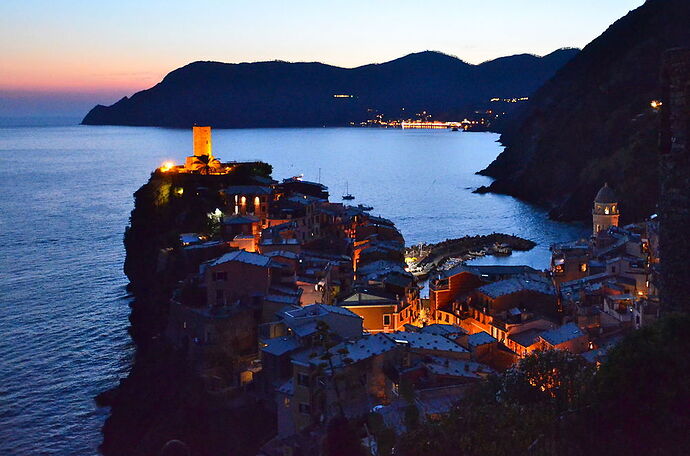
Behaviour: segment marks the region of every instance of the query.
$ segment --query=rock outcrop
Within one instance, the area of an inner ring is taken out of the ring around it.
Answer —
[[[535,94],[503,132],[501,139],[506,149],[482,174],[497,178],[490,186],[481,190],[508,194],[548,207],[554,218],[566,220],[590,218],[590,205],[596,191],[606,182],[616,188],[621,198],[621,210],[626,222],[643,219],[656,212],[658,196],[658,164],[657,151],[659,112],[649,104],[662,97],[659,80],[663,52],[670,48],[690,45],[690,3],[685,0],[648,0],[645,4],[614,23],[599,37],[590,43]]]

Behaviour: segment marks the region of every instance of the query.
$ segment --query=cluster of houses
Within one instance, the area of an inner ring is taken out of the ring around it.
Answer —
[[[434,277],[430,283],[430,302],[433,315],[436,321],[460,326],[470,333],[485,332],[499,344],[500,359],[485,361],[499,364],[507,355],[515,360],[536,350],[566,349],[596,362],[626,331],[651,323],[659,316],[659,304],[656,283],[658,260],[658,224],[654,219],[625,227],[618,227],[619,212],[617,195],[606,183],[595,197],[593,212],[593,230],[591,238],[553,245],[550,271],[538,271],[526,266],[470,266],[461,264]]]
[[[404,239],[391,221],[371,214],[371,208],[330,202],[326,186],[294,177],[279,182],[256,176],[253,184],[229,186],[221,191],[222,206],[208,216],[213,232],[181,234],[180,245],[186,276],[172,297],[166,336],[204,381],[208,392],[226,398],[252,394],[272,406],[277,416],[277,436],[263,448],[264,454],[283,454],[284,449],[307,444],[315,439],[304,438],[337,415],[362,416],[376,409],[391,427],[403,431],[405,406],[412,399],[425,417],[446,412],[462,395],[468,385],[513,365],[519,358],[535,350],[565,349],[596,362],[625,330],[649,323],[658,313],[653,276],[656,242],[654,223],[618,228],[618,204],[611,188],[604,186],[595,200],[593,236],[588,240],[554,246],[551,271],[539,271],[527,266],[473,266],[461,264],[430,279],[428,300],[420,298],[420,286],[404,265]],[[210,156],[210,131],[199,130],[199,143],[208,144]],[[194,165],[209,160],[196,157],[185,172],[195,172]],[[412,388],[414,398],[401,394],[401,388]]]

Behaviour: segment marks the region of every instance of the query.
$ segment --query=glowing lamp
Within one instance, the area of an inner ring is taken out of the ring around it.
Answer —
[[[661,101],[657,100],[653,100],[649,103],[652,108],[657,110],[661,108],[663,104]]]
[[[165,161],[160,168],[161,171],[163,172],[167,172],[173,169],[174,167],[174,163],[170,161]]]

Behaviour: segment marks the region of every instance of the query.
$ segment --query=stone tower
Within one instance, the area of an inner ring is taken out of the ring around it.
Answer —
[[[213,157],[212,153],[211,134],[211,126],[199,127],[193,126],[193,155],[186,157],[185,165],[184,169],[188,172],[200,172],[206,174],[220,172],[223,166],[219,160]]]
[[[593,223],[593,235],[596,236],[599,232],[607,230],[610,226],[618,226],[620,213],[619,212],[618,198],[613,190],[606,183],[598,192],[594,200],[594,205],[592,213]]]
[[[208,155],[212,160],[211,128],[210,126],[201,127],[195,126],[193,128],[193,148],[194,156],[198,157]]]
[[[662,97],[660,139],[660,190],[659,207],[660,275],[660,302],[664,310],[690,311],[690,298],[688,294],[687,287],[690,282],[690,238],[689,234],[690,220],[690,49],[671,49],[664,54],[662,73]]]

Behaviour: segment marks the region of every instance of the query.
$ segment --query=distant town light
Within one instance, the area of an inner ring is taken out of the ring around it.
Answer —
[[[654,109],[657,110],[661,108],[663,104],[660,100],[653,100],[650,102],[650,106]]]

